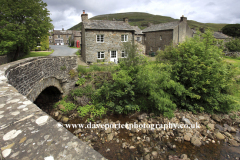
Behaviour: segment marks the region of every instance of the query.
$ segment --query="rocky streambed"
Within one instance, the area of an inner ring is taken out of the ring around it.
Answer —
[[[104,128],[66,128],[80,139],[86,142],[97,151],[110,160],[152,160],[163,159],[176,160],[180,159],[185,160],[208,160],[212,159],[221,160],[229,159],[238,160],[240,157],[240,112],[227,115],[218,115],[200,114],[196,115],[189,112],[176,111],[174,118],[170,119],[155,115],[152,113],[137,113],[129,115],[115,115],[109,114],[95,120],[92,124],[135,124],[141,125],[154,124],[175,124],[176,126],[185,125],[190,127],[193,124],[199,124],[200,128],[166,128],[165,130],[162,128],[153,129],[153,130],[146,128],[131,128],[127,127],[123,129],[115,128],[109,128],[105,130]],[[54,109],[51,111],[47,110],[51,116],[61,123],[74,124],[90,124],[87,120],[88,117],[82,118],[78,116],[77,112],[72,112],[64,115],[59,109]]]

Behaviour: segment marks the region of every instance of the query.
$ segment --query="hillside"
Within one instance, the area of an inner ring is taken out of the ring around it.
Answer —
[[[139,12],[129,12],[127,13],[123,13],[109,14],[101,15],[90,18],[90,20],[113,20],[113,18],[118,21],[124,20],[123,19],[124,17],[128,17],[130,26],[131,25],[135,25],[139,26],[139,28],[143,29],[147,27],[147,25],[149,22],[155,24],[170,22],[175,21],[179,21],[180,18],[179,16],[179,19],[174,19],[170,17],[165,16],[155,15],[147,13]],[[190,27],[191,28],[195,28],[197,29],[202,27],[204,28],[208,28],[214,31],[217,31],[222,29],[226,24],[205,23],[201,23],[196,21],[190,20],[188,20],[188,24]],[[68,29],[71,30],[81,30],[81,23],[78,24]]]

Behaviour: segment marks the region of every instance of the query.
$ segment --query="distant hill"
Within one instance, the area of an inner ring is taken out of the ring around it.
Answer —
[[[139,12],[129,12],[125,13],[120,13],[110,14],[100,15],[90,18],[90,20],[113,20],[113,18],[118,21],[122,21],[124,17],[128,17],[129,21],[129,24],[133,26],[136,25],[141,29],[142,29],[146,28],[148,23],[151,23],[156,24],[170,22],[174,21],[178,21],[181,19],[174,19],[170,17],[165,16],[155,15],[147,13]],[[195,21],[191,20],[187,20],[188,24],[191,27],[189,28],[194,28],[198,29],[202,27],[206,29],[207,28],[208,28],[214,31],[218,31],[222,29],[226,24],[207,23],[202,23]],[[82,24],[80,21],[80,23],[68,29],[71,30],[81,30],[81,26]]]

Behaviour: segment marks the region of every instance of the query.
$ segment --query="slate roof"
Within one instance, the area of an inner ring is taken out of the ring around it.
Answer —
[[[181,22],[177,21],[173,21],[175,22],[162,23],[154,25],[152,25],[148,27],[141,31],[144,33],[145,32],[157,31],[162,30],[166,30],[173,29]]]
[[[137,26],[133,26],[131,27],[135,30],[135,34],[143,34],[141,29]]]
[[[214,34],[213,34],[216,39],[225,39],[232,38],[220,32],[214,32]]]
[[[134,31],[134,30],[128,23],[121,21],[116,21],[100,20],[89,20],[88,22],[84,22],[83,24],[85,29],[89,29],[106,30],[123,30]]]

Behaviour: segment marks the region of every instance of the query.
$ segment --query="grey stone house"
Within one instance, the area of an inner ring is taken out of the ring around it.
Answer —
[[[49,44],[53,45],[57,44],[55,45],[68,45],[69,43],[69,38],[71,37],[74,42],[74,46],[76,47],[76,45],[77,39],[81,44],[81,31],[71,30],[64,30],[64,28],[61,29],[63,30],[54,30],[54,28],[52,32],[49,32]]]
[[[155,52],[159,50],[163,50],[165,49],[165,45],[169,45],[172,41],[173,43],[173,45],[177,45],[178,43],[183,42],[186,38],[187,37],[193,37],[193,33],[192,29],[188,26],[186,17],[182,16],[181,18],[180,16],[180,21],[176,21],[172,22],[164,23],[153,25],[151,25],[143,30],[142,31],[145,35],[145,40],[144,44],[146,45],[146,51],[147,55],[149,52]]]
[[[123,58],[127,56],[125,52],[122,48],[122,44],[126,42],[130,41],[134,42],[134,34],[135,30],[128,24],[128,19],[126,18],[125,17],[123,21],[119,21],[97,20],[90,20],[88,19],[88,15],[87,13],[86,15],[84,10],[82,16],[81,14],[82,22],[82,28],[81,53],[84,61],[87,62],[96,62],[99,60],[107,62],[111,61],[112,62],[117,62],[119,58]]]

